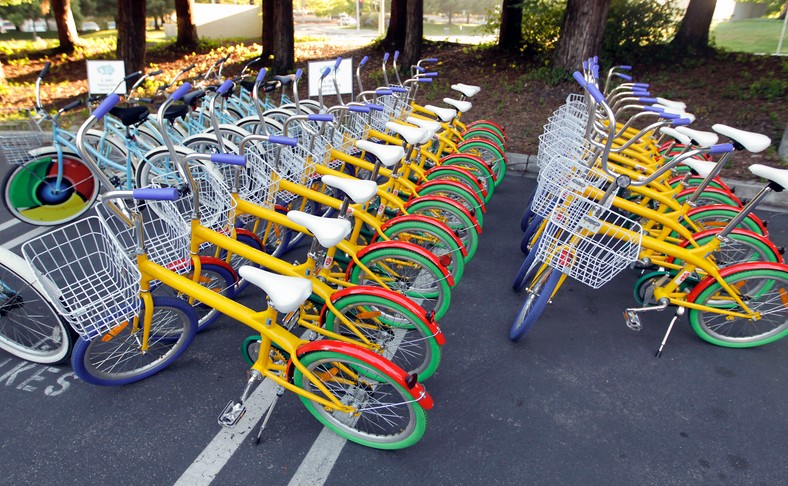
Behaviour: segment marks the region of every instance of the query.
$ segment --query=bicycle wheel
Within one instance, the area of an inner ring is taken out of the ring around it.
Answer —
[[[127,172],[127,151],[122,141],[109,136],[104,136],[103,132],[96,130],[88,130],[85,134],[85,143],[101,156],[97,158],[97,163],[99,167],[108,177],[116,189],[132,189],[135,187],[133,177],[136,169],[132,166]],[[117,166],[109,165],[106,160]],[[133,178],[129,181],[129,174]]]
[[[68,359],[76,335],[64,321],[37,285],[34,276],[23,270],[27,264],[15,255],[7,255],[4,249],[0,247],[0,254],[3,258],[0,262],[0,348],[22,359],[41,364],[60,364]],[[18,265],[12,265],[12,260],[19,260]]]
[[[510,330],[509,336],[511,340],[517,341],[534,325],[549,302],[553,292],[558,284],[562,273],[550,268],[538,275],[536,281],[532,284],[526,297],[516,317]]]
[[[481,184],[482,189],[487,192],[483,198],[486,205],[490,203],[495,188],[493,170],[480,158],[472,155],[464,154],[452,154],[441,159],[441,163],[440,168],[446,168],[451,167],[463,169],[477,179]]]
[[[216,258],[200,256],[201,270],[196,282],[207,289],[229,298],[235,297],[237,276],[229,264]],[[197,316],[197,332],[201,332],[222,315],[219,311],[196,300],[191,304]],[[188,302],[190,297],[164,285],[158,285],[152,290],[154,295],[161,296],[172,296]],[[191,280],[194,276],[194,272],[190,270],[183,275]]]
[[[447,167],[439,166],[428,171],[425,175],[425,181],[439,181],[444,180],[453,181],[464,185],[471,191],[475,193],[480,200],[487,204],[492,196],[488,192],[484,181],[477,178],[470,172],[459,167],[445,166]]]
[[[408,297],[423,308],[427,312],[434,311],[436,320],[442,318],[448,310],[451,299],[451,290],[448,280],[441,270],[433,262],[416,252],[398,247],[378,246],[360,257],[361,262],[391,290]],[[353,265],[349,275],[349,281],[357,285],[380,286],[361,266]]]
[[[705,189],[707,190],[702,191],[696,199],[694,203],[698,206],[722,205],[742,208],[743,206],[741,201],[734,195],[726,191],[710,188]],[[676,201],[683,204],[694,192],[694,189],[686,189],[675,197]]]
[[[263,249],[263,245],[259,237],[255,234],[249,231],[237,229],[236,240],[260,252],[268,252]],[[246,259],[237,254],[231,254],[229,264],[232,269],[237,272],[240,267],[246,265],[256,267],[261,266],[256,263]],[[249,284],[247,280],[239,276],[235,284],[235,289],[234,296],[243,291]],[[220,250],[218,257],[225,262],[227,255],[227,250]]]
[[[381,449],[399,449],[411,446],[420,440],[426,429],[426,413],[409,392],[384,370],[368,362],[338,351],[312,351],[301,356],[301,362],[312,375],[335,397],[343,403],[354,407],[355,413],[345,414],[331,410],[300,395],[302,402],[314,417],[327,427],[346,439],[365,446]],[[293,377],[293,383],[305,390],[320,396],[324,393],[296,366]],[[367,377],[374,376],[374,380]]]
[[[533,274],[538,268],[538,267],[531,268],[534,264],[537,251],[533,251],[538,247],[541,237],[535,241],[533,245],[533,250],[528,252],[516,275],[512,285],[513,290],[519,292],[524,288],[526,284],[532,280]]]
[[[498,134],[503,141],[508,144],[508,137],[503,127],[499,124],[495,122],[490,120],[480,119],[471,122],[465,125],[466,131],[470,130],[474,128],[482,128],[486,129],[491,130]]]
[[[478,248],[479,237],[475,221],[462,209],[442,201],[430,199],[424,200],[417,198],[412,201],[406,208],[409,214],[414,214],[427,217],[441,223],[457,236],[466,250],[466,254],[464,258],[465,262],[469,262],[475,255]],[[451,248],[459,252],[454,255],[461,255],[458,248]]]
[[[482,139],[494,144],[502,153],[506,151],[506,144],[500,134],[490,129],[478,127],[478,128],[469,129],[462,133],[463,140]]]
[[[458,184],[452,183],[443,184],[439,181],[432,181],[415,188],[419,196],[437,196],[446,197],[455,201],[462,205],[480,228],[484,225],[484,209],[482,200],[466,186]]]
[[[455,284],[460,281],[464,272],[465,263],[460,246],[452,236],[448,228],[435,225],[426,222],[409,220],[396,221],[400,218],[395,218],[390,225],[385,226],[383,232],[386,236],[393,240],[405,241],[422,247],[437,257],[441,263],[447,268],[454,278]]]
[[[527,255],[536,247],[531,245],[534,236],[541,228],[544,222],[544,217],[535,214],[529,225],[525,230],[522,237],[520,247],[522,253]]]
[[[24,164],[15,166],[6,176],[3,182],[3,203],[14,217],[26,223],[43,226],[52,226],[64,224],[77,219],[90,209],[98,197],[100,185],[84,162],[75,156],[64,154],[62,160],[62,179],[58,182],[58,157],[47,155],[32,160]]]
[[[723,228],[740,213],[739,209],[734,207],[729,207],[728,206],[702,206],[688,211],[686,218],[681,220],[681,224],[689,228],[689,226],[684,220],[689,219],[703,230],[704,229]],[[767,232],[763,223],[756,215],[751,213],[736,227],[748,230],[763,236],[767,236]],[[670,236],[676,236],[675,232]]]
[[[788,266],[772,264],[744,264],[722,274],[725,280],[740,296],[750,310],[757,313],[757,318],[740,318],[704,310],[690,309],[688,318],[693,329],[704,341],[720,346],[735,348],[755,347],[776,341],[788,335]],[[704,286],[699,292],[694,292],[688,298],[689,302],[734,312],[743,312],[728,292],[723,289],[719,282],[714,281]]]
[[[410,374],[416,373],[420,382],[426,380],[434,374],[441,360],[441,349],[433,332],[425,322],[426,317],[396,301],[385,297],[378,289],[361,294],[357,293],[342,296],[333,302],[339,314],[351,322],[364,337],[380,349],[374,350]],[[355,340],[357,336],[329,307],[325,307],[324,316],[324,325],[326,329]]]
[[[177,173],[177,168],[170,155],[169,150],[165,147],[160,147],[147,153],[138,165],[135,177],[137,183],[137,187],[149,187],[156,177],[170,176],[174,177],[175,181],[180,181],[180,177]],[[175,146],[176,152],[181,157],[191,153],[191,151],[179,146]]]
[[[77,376],[91,384],[105,386],[129,384],[146,378],[166,368],[182,354],[194,338],[197,326],[197,317],[193,309],[185,302],[177,298],[161,296],[153,296],[153,311],[148,349],[144,352],[140,347],[143,331],[141,327],[135,331],[131,322],[122,323],[108,333],[91,341],[87,341],[81,338],[77,341],[72,354],[72,366]]]
[[[487,163],[495,175],[494,180],[494,185],[497,186],[503,181],[506,173],[506,156],[498,146],[485,139],[466,139],[466,141],[459,144],[457,148],[458,153],[478,156]]]
[[[724,268],[736,264],[748,262],[769,262],[782,263],[783,259],[778,248],[766,238],[750,231],[734,229],[714,252],[710,254],[718,268]],[[700,245],[705,245],[717,236],[722,229],[714,229],[695,234],[695,241]],[[668,260],[675,264],[682,265],[683,261],[677,258]],[[687,247],[685,242],[682,246]]]

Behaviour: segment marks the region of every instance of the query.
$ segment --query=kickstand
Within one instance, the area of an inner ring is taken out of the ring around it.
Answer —
[[[259,445],[261,441],[261,437],[264,430],[273,412],[273,410],[278,401],[279,398],[283,395],[284,389],[283,387],[279,386],[277,390],[275,398],[269,407],[264,418],[263,422],[260,427],[257,437],[255,441],[255,445]]]
[[[656,353],[655,357],[659,358],[662,355],[663,349],[675,323],[678,319],[680,317],[684,314],[686,308],[679,307],[673,317],[664,336],[660,346]]]

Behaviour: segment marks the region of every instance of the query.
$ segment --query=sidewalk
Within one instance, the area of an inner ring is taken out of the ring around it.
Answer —
[[[515,153],[507,153],[508,160],[507,171],[519,174],[524,177],[535,177],[538,172],[538,168],[535,155],[530,155]],[[747,181],[743,181],[730,179],[723,179],[723,181],[735,190],[735,195],[741,199],[750,199],[756,195],[764,185]],[[772,192],[764,201],[760,207],[767,209],[771,209],[780,212],[788,210],[788,191],[781,192]]]

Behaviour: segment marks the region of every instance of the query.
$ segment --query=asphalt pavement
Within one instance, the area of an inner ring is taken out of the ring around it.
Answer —
[[[565,286],[531,331],[518,344],[508,340],[508,330],[524,296],[511,291],[511,281],[521,262],[519,218],[535,179],[511,173],[496,191],[487,213],[477,256],[468,266],[463,281],[454,290],[452,307],[440,323],[447,339],[439,371],[425,384],[435,401],[424,438],[410,449],[389,452],[372,450],[339,439],[313,419],[297,398],[288,394],[280,400],[259,445],[253,444],[259,421],[268,404],[265,388],[254,397],[260,410],[250,410],[233,432],[223,432],[215,420],[226,403],[241,393],[247,368],[238,349],[248,330],[224,317],[199,336],[176,364],[147,380],[125,387],[103,388],[81,383],[67,366],[50,367],[26,363],[0,351],[0,484],[246,484],[372,484],[381,485],[426,484],[785,484],[788,425],[784,404],[788,398],[788,342],[741,350],[716,347],[699,340],[685,319],[677,323],[661,359],[654,356],[672,313],[644,314],[644,330],[635,333],[625,326],[621,310],[633,304],[632,287],[638,272],[629,269],[598,291],[573,282]],[[778,244],[788,244],[787,215],[770,215],[770,229]],[[26,238],[27,226],[3,226],[0,239]],[[252,306],[262,306],[260,296],[248,288],[240,299]]]

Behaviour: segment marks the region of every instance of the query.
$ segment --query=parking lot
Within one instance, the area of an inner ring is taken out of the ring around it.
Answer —
[[[435,400],[424,439],[409,449],[390,452],[372,450],[346,442],[320,426],[294,396],[284,395],[277,406],[258,446],[253,440],[273,392],[261,386],[241,423],[231,431],[222,430],[215,420],[226,403],[241,393],[247,367],[238,350],[248,330],[224,317],[199,336],[176,364],[139,384],[105,389],[80,382],[67,366],[43,366],[24,362],[0,351],[0,484],[333,484],[784,484],[788,473],[786,462],[788,426],[784,403],[788,397],[787,342],[780,342],[761,348],[738,350],[715,347],[698,339],[684,318],[675,328],[662,358],[653,357],[672,313],[644,314],[644,331],[634,333],[625,326],[621,310],[633,304],[632,287],[638,272],[626,271],[599,291],[570,282],[534,327],[518,344],[506,336],[523,297],[511,291],[511,280],[521,261],[519,218],[535,179],[510,174],[497,190],[488,211],[478,253],[453,295],[453,305],[440,324],[447,338],[440,369],[425,385]],[[23,242],[36,229],[25,225],[5,223],[10,216],[2,213],[2,242]],[[777,244],[787,244],[786,215],[770,215],[770,229]],[[240,299],[259,308],[259,297],[249,288]]]

